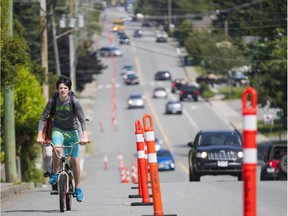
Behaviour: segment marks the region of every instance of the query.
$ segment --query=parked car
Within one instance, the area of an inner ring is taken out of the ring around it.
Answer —
[[[163,87],[157,87],[153,89],[153,93],[152,94],[153,98],[162,98],[166,99],[168,96],[168,94],[165,88]]]
[[[116,47],[110,46],[106,46],[108,47],[103,47],[99,49],[99,55],[102,57],[108,57],[117,56],[121,56],[123,55],[121,51]]]
[[[182,86],[188,82],[183,78],[176,78],[172,81],[171,86],[171,92],[174,93],[178,93]]]
[[[181,101],[185,100],[189,100],[193,99],[194,101],[198,101],[199,92],[196,86],[190,83],[188,83],[184,85],[183,84],[180,90],[179,96],[179,100]]]
[[[165,107],[165,114],[182,114],[182,109],[183,107],[181,102],[180,101],[170,100],[166,102]]]
[[[270,180],[279,180],[284,179],[282,180],[287,180],[287,145],[285,144],[274,144],[268,147],[267,155],[264,156],[264,160],[265,164],[261,167],[260,179],[261,181]]]
[[[143,31],[139,29],[136,29],[134,32],[134,38],[139,38],[143,37]]]
[[[135,94],[130,94],[127,101],[128,106],[129,110],[131,108],[143,108],[145,107],[145,103],[143,95],[138,93],[133,93]]]
[[[175,170],[175,162],[174,158],[172,154],[169,150],[163,148],[156,151],[158,167],[158,170],[161,171]]]
[[[242,181],[242,160],[243,156],[242,141],[242,137],[239,131],[235,130],[208,130],[206,131],[199,131],[196,136],[193,142],[189,142],[188,144],[191,148],[188,153],[189,175],[189,181],[200,181],[200,177],[206,175],[230,175],[238,177],[238,181]]]
[[[139,77],[134,73],[130,73],[126,75],[124,79],[126,85],[138,85],[140,81],[139,82]]]
[[[232,84],[235,86],[248,85],[249,83],[248,75],[247,77],[243,72],[236,70],[231,70],[227,73],[229,74],[229,78],[232,80]]]
[[[222,75],[210,74],[206,73],[201,75],[196,78],[196,82],[200,84],[204,83],[212,85],[217,84],[222,84],[227,83],[227,78],[226,78]]]
[[[165,70],[161,70],[161,71],[156,72],[155,76],[155,80],[171,80],[172,78],[171,73],[169,71]]]

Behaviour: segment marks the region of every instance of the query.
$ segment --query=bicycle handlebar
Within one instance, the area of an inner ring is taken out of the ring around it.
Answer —
[[[60,157],[56,151],[55,151],[57,148],[62,149],[70,149],[70,151],[68,155],[66,157],[66,155],[63,157],[68,158],[69,158],[75,145],[79,144],[80,145],[87,145],[85,144],[90,143],[90,141],[86,142],[78,141],[74,143],[70,146],[63,146],[65,145],[59,146],[54,146],[56,145],[51,142],[47,141],[48,142],[44,142],[43,147],[51,146],[53,148],[53,152],[54,151],[56,156],[60,159],[61,159],[61,155]]]

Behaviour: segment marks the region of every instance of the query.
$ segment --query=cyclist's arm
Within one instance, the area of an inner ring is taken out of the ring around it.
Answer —
[[[45,122],[46,122],[47,118],[49,115],[51,111],[52,107],[52,103],[51,98],[47,103],[44,110],[43,111],[40,117],[40,119],[38,125],[38,130],[37,143],[43,144],[44,140],[45,141],[42,136],[43,131]]]
[[[86,119],[83,108],[82,107],[79,102],[78,98],[75,98],[74,96],[74,101],[76,110],[76,114],[81,125],[82,131],[82,139],[81,141],[85,143],[89,141],[88,136],[86,121]]]
[[[83,108],[82,107],[79,102],[78,98],[74,97],[74,102],[76,110],[76,115],[80,123],[82,130],[83,133],[86,129],[87,131],[86,119]]]

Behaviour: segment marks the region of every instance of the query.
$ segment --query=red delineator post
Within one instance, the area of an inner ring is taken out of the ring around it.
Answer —
[[[147,175],[146,170],[146,162],[144,146],[145,145],[144,140],[143,129],[141,124],[139,120],[136,120],[135,123],[136,147],[137,145],[137,160],[139,177],[138,178],[138,196],[143,198],[142,199],[142,203],[136,202],[130,204],[133,206],[148,205],[152,205],[152,202],[150,202],[148,187]],[[136,196],[130,195],[129,198],[132,198]]]
[[[163,210],[162,204],[162,200],[160,186],[160,182],[159,178],[158,169],[157,156],[155,148],[155,140],[153,123],[151,115],[147,114],[146,113],[143,117],[143,122],[145,134],[145,139],[147,144],[148,152],[148,160],[150,176],[151,185],[152,191],[153,203],[154,211],[154,215],[164,215]],[[148,123],[149,120],[149,125]]]
[[[257,159],[257,148],[256,144],[257,124],[257,94],[256,90],[251,87],[247,87],[242,94],[242,104],[243,126],[243,151],[244,155],[243,160],[243,178],[244,212],[243,210],[244,216],[256,216],[256,181]],[[247,100],[248,94],[250,99],[250,105],[248,108]]]

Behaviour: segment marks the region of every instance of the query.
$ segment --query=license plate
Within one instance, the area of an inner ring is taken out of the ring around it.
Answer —
[[[275,172],[275,168],[271,167],[269,168],[268,166],[267,171],[269,173],[274,173]]]
[[[217,164],[219,167],[227,167],[228,165],[228,161],[218,161]]]

